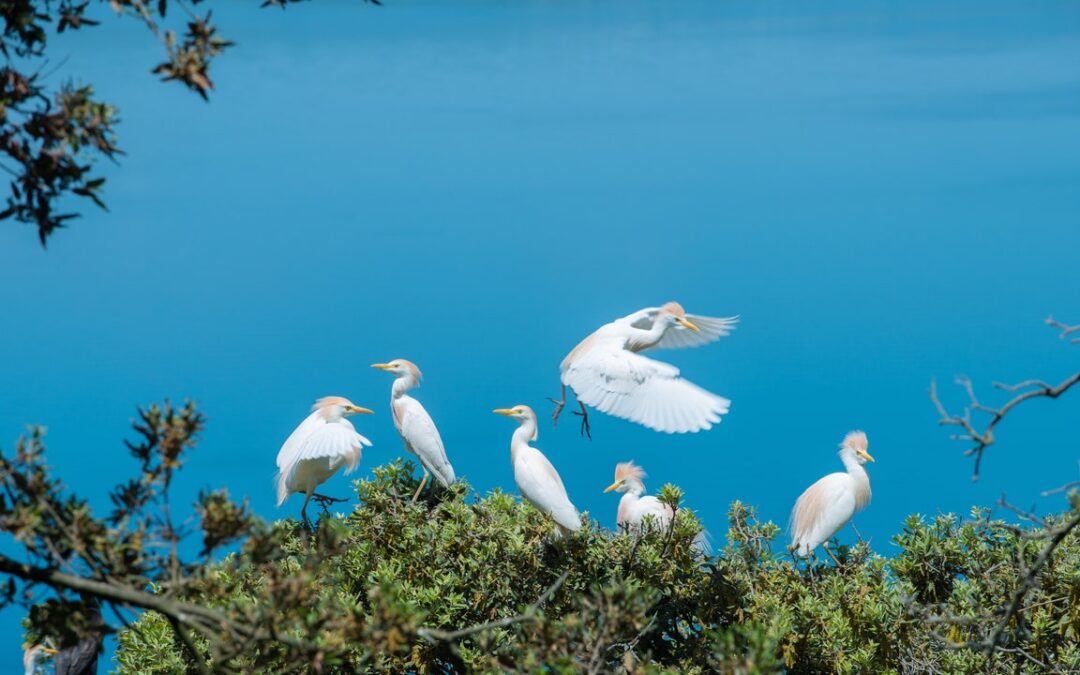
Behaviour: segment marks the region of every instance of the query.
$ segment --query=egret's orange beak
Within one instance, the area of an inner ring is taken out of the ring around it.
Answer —
[[[700,333],[700,330],[697,326],[687,319],[683,317],[677,317],[676,321],[685,328],[694,332]]]
[[[517,411],[507,408],[498,408],[493,410],[494,413],[499,415],[510,416],[517,414]]]
[[[370,409],[358,406],[349,406],[346,411],[350,414],[372,414],[375,412]]]
[[[59,653],[59,650],[49,647],[42,647],[42,651],[47,654],[51,655],[55,655]]]
[[[390,364],[386,363],[376,363],[371,365],[372,368],[383,370],[391,370],[394,366]]]
[[[868,452],[860,450],[856,453],[866,460],[872,463],[876,461],[874,459]]]
[[[616,490],[620,487],[622,481],[616,481],[605,489],[603,492],[606,493]]]

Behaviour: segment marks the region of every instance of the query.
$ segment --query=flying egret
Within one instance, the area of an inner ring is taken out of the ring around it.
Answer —
[[[582,434],[589,434],[587,405],[609,414],[636,422],[655,430],[668,433],[695,432],[711,428],[729,409],[730,401],[705,390],[679,376],[679,370],[673,366],[637,354],[647,349],[696,347],[716,340],[728,334],[734,327],[738,317],[714,318],[686,314],[681,304],[670,302],[660,307],[646,308],[602,326],[574,348],[561,363],[561,397],[552,416],[554,424],[565,405],[567,385],[573,390],[581,408]]]
[[[394,422],[407,450],[418,458],[423,468],[423,477],[412,499],[414,503],[431,474],[446,488],[455,482],[455,473],[447,457],[442,439],[431,417],[420,402],[406,393],[417,386],[422,378],[422,373],[414,363],[404,359],[396,359],[387,363],[375,363],[372,367],[394,374],[396,378],[392,386],[391,408]]]
[[[24,650],[23,659],[24,671],[25,675],[34,675],[39,661],[43,656],[58,654],[57,650],[42,644],[36,644],[32,645],[27,645]]]
[[[296,428],[281,447],[276,460],[279,471],[275,479],[279,508],[292,493],[305,493],[306,497],[301,510],[302,521],[307,525],[306,507],[312,496],[330,501],[333,499],[314,494],[315,489],[329,478],[344,464],[346,475],[356,469],[361,456],[361,447],[373,445],[368,439],[357,433],[354,427],[345,417],[357,413],[372,414],[372,410],[357,406],[344,397],[331,396],[317,399],[310,415]]]
[[[820,544],[829,556],[839,565],[839,561],[829,548],[827,542],[835,534],[859,511],[869,503],[871,496],[869,477],[863,465],[874,460],[868,452],[868,439],[863,431],[852,431],[846,435],[840,446],[839,456],[847,471],[829,474],[811,485],[798,499],[791,513],[789,529],[792,536],[791,552],[804,556],[810,555]]]
[[[549,460],[537,449],[528,444],[538,438],[537,418],[532,408],[526,405],[517,405],[512,408],[496,408],[495,413],[513,418],[519,422],[519,427],[514,431],[511,442],[511,458],[516,483],[523,497],[539,510],[553,518],[560,534],[581,528],[581,517],[569,499],[561,478]]]
[[[606,492],[617,491],[623,493],[619,503],[617,514],[617,524],[620,530],[639,532],[646,516],[652,516],[654,525],[666,530],[670,525],[675,513],[670,505],[664,503],[654,496],[644,496],[645,487],[642,481],[646,474],[642,468],[631,461],[617,464],[615,471],[615,481],[603,491]]]

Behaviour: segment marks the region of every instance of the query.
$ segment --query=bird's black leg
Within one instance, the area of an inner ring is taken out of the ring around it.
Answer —
[[[841,561],[835,556],[828,546],[828,542],[823,542],[822,546],[825,551],[834,562],[838,570],[841,566]]]
[[[561,388],[561,399],[559,400],[550,397],[547,399],[556,405],[555,409],[553,412],[552,417],[553,427],[557,427],[557,421],[566,403],[566,386],[564,383]]]
[[[591,431],[589,423],[587,410],[585,404],[579,400],[580,412],[575,411],[573,414],[581,417],[582,418],[580,431],[581,435],[586,436],[591,440]]]
[[[301,509],[301,522],[304,529],[310,532],[314,529],[306,513],[306,508],[314,493],[307,493],[304,503]]]

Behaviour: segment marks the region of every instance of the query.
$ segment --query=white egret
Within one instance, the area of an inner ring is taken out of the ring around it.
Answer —
[[[574,348],[561,363],[562,393],[552,417],[555,423],[565,403],[567,385],[573,390],[581,408],[582,433],[589,434],[586,404],[609,414],[636,422],[655,430],[668,433],[695,432],[711,428],[729,409],[730,401],[681,378],[678,368],[643,356],[637,353],[652,348],[673,348],[696,347],[716,340],[730,333],[738,317],[718,318],[688,315],[678,303],[670,302],[660,307],[646,308],[602,326]]]
[[[569,499],[561,478],[549,460],[537,449],[528,444],[538,438],[537,418],[532,408],[526,405],[517,405],[512,408],[494,409],[495,413],[513,418],[519,422],[519,427],[514,431],[511,442],[511,458],[516,483],[523,497],[539,510],[553,518],[560,534],[581,528],[581,516]]]
[[[455,482],[455,473],[447,457],[442,439],[430,415],[419,401],[408,395],[408,391],[418,386],[422,378],[422,373],[414,363],[404,359],[396,359],[387,363],[373,363],[372,367],[394,374],[396,378],[392,386],[391,408],[394,422],[407,450],[418,458],[423,468],[423,477],[412,499],[416,500],[431,474],[446,488]]]
[[[639,532],[646,516],[652,516],[653,525],[665,530],[669,527],[674,516],[674,512],[670,505],[663,503],[657,497],[644,495],[645,487],[642,481],[646,474],[642,468],[631,461],[617,464],[615,471],[615,481],[603,491],[606,492],[617,491],[623,493],[619,503],[617,514],[617,524],[620,530]]]
[[[871,498],[869,476],[863,465],[874,460],[868,452],[868,439],[863,431],[852,431],[846,435],[840,446],[839,456],[847,471],[829,474],[811,485],[798,499],[792,511],[789,528],[792,539],[791,551],[802,556],[810,555],[820,544],[829,556],[839,565],[839,561],[828,547],[828,540],[850,521],[852,516],[866,506]]]
[[[279,471],[275,479],[279,508],[292,493],[302,493],[306,495],[301,511],[302,520],[307,524],[306,507],[313,495],[318,499],[335,500],[315,494],[314,490],[344,465],[346,475],[356,469],[361,457],[361,447],[373,445],[368,439],[357,433],[354,427],[345,417],[354,414],[372,414],[372,410],[357,406],[344,397],[328,396],[317,400],[310,415],[296,428],[281,447],[276,460]]]
[[[39,661],[43,656],[58,654],[57,650],[46,646],[42,644],[35,644],[33,645],[27,645],[24,650],[23,661],[24,671],[25,675],[34,675]]]

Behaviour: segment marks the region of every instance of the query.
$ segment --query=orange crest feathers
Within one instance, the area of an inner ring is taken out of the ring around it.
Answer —
[[[617,464],[615,471],[615,481],[618,482],[628,479],[632,479],[640,481],[647,475],[641,467],[634,464],[632,461]]]
[[[317,399],[312,408],[313,411],[325,409],[336,405],[349,406],[353,405],[349,399],[339,396],[328,396]]]
[[[660,309],[663,311],[678,317],[685,317],[685,309],[677,302],[672,301],[664,304]]]
[[[868,439],[866,434],[862,431],[852,431],[846,435],[841,445],[842,448],[846,447],[852,450],[866,452],[868,449]]]
[[[416,364],[408,360],[404,359],[398,359],[399,362],[406,366],[406,368],[410,371],[417,381],[420,381],[422,378],[422,373]]]

